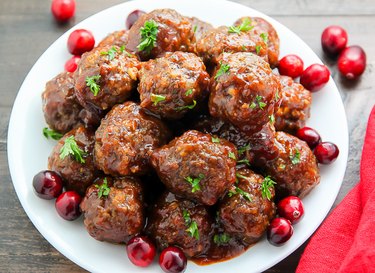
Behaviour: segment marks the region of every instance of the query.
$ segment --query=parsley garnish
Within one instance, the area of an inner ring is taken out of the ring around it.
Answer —
[[[257,103],[259,107],[262,111],[267,104],[266,103],[262,101],[263,97],[258,95],[256,97],[256,103],[254,102],[251,103],[249,107],[252,109],[254,109],[256,106]]]
[[[188,211],[187,210],[183,210],[183,215],[185,222],[185,224],[188,228],[185,230],[191,235],[189,236],[196,238],[194,239],[199,240],[199,233],[198,226],[196,222],[197,221],[192,221],[192,220]]]
[[[254,26],[251,26],[251,20],[250,20],[247,18],[245,18],[242,22],[240,26],[230,26],[228,32],[231,33],[235,33],[240,34],[241,31],[244,32],[248,31],[254,28]]]
[[[272,194],[271,196],[270,188],[274,188],[274,185],[277,183],[271,179],[270,176],[266,176],[263,181],[261,186],[262,196],[264,198],[268,198],[266,199],[271,200]]]
[[[275,120],[274,114],[273,114],[269,116],[269,122],[272,124],[274,124]]]
[[[299,163],[300,163],[300,152],[296,147],[295,152],[293,155],[292,152],[289,156],[293,165],[295,165]]]
[[[275,101],[277,102],[280,98],[279,94],[279,90],[277,90],[275,96]]]
[[[261,49],[262,49],[262,46],[258,45],[256,45],[255,50],[256,48],[256,53],[259,54]]]
[[[250,163],[248,159],[244,159],[237,161],[237,164],[245,164],[249,166],[250,166]]]
[[[235,153],[231,152],[229,152],[228,155],[229,158],[236,160],[236,158]]]
[[[95,76],[87,77],[86,78],[86,87],[87,85],[90,89],[90,91],[95,95],[93,96],[97,96],[100,90],[100,85],[97,83],[98,81],[101,77],[101,75],[93,75]]]
[[[220,139],[215,137],[212,137],[211,139],[213,143],[220,143]]]
[[[248,180],[249,178],[245,176],[238,173],[236,173],[236,177],[239,178],[243,179]]]
[[[250,144],[246,144],[248,145],[239,148],[238,150],[238,154],[241,155],[247,151],[250,150]]]
[[[260,36],[266,44],[268,41],[268,33],[261,33]]]
[[[194,178],[190,177],[191,176],[185,177],[185,180],[191,184],[192,188],[192,193],[197,192],[195,191],[201,190],[200,186],[199,184],[201,180],[205,177],[203,174],[199,174],[198,177]]]
[[[177,111],[181,111],[185,109],[193,109],[196,105],[197,104],[196,100],[193,100],[193,104],[191,105],[183,106],[176,108]]]
[[[230,239],[229,235],[226,234],[226,233],[223,233],[219,234],[215,234],[213,239],[215,244],[220,245],[228,243]]]
[[[77,162],[81,163],[85,163],[85,161],[83,157],[85,154],[83,150],[78,146],[73,135],[66,138],[64,144],[61,148],[60,151],[60,159],[63,159],[70,154],[71,155],[72,155]]]
[[[114,46],[106,52],[100,52],[101,55],[108,55],[108,59],[111,60],[113,60],[115,56],[116,53],[118,52],[116,48]],[[122,51],[123,53],[123,50]]]
[[[63,136],[64,135],[53,130],[46,127],[44,128],[43,129],[43,134],[47,139],[52,138],[50,139],[58,140],[62,138]]]
[[[214,78],[215,79],[216,79],[222,75],[229,72],[230,68],[231,67],[227,64],[222,64],[220,61],[220,67]]]
[[[110,189],[108,186],[107,182],[107,178],[104,178],[104,182],[99,186],[100,185],[95,185],[96,188],[98,188],[98,197],[101,198],[102,196],[107,197],[109,195]]]
[[[234,195],[239,194],[244,198],[251,202],[252,200],[251,195],[247,192],[244,191],[240,188],[236,186],[235,189],[236,190],[231,190],[228,192],[228,196],[231,197]]]
[[[193,29],[194,34],[197,30],[197,27],[199,26],[195,25],[193,28]]]
[[[165,96],[151,93],[151,100],[154,104],[155,106],[160,102],[165,100],[166,98]]]
[[[156,46],[156,42],[158,31],[158,26],[156,22],[152,20],[150,20],[145,22],[143,27],[140,28],[141,41],[140,44],[136,47],[141,51],[145,51],[149,54],[154,47]]]
[[[188,96],[192,94],[193,93],[193,89],[190,89],[185,92],[185,96]]]

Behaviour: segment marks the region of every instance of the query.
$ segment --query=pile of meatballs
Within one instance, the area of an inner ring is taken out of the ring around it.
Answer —
[[[202,257],[224,259],[234,255],[232,249],[236,248],[242,251],[259,240],[264,234],[270,222],[275,216],[275,201],[290,195],[304,197],[319,183],[320,177],[316,158],[306,143],[293,135],[309,118],[312,98],[310,92],[287,76],[279,76],[276,69],[279,55],[279,38],[273,26],[262,18],[252,17],[239,18],[232,27],[224,26],[217,28],[196,18],[189,18],[169,9],[159,9],[141,16],[129,30],[122,30],[109,34],[92,51],[84,53],[74,73],[63,72],[48,82],[42,96],[45,120],[50,128],[64,135],[57,143],[48,159],[48,168],[62,176],[66,190],[74,190],[83,197],[80,207],[84,217],[84,225],[91,236],[98,240],[113,243],[127,243],[134,235],[147,234],[160,249],[170,246],[178,246],[191,259]],[[156,39],[149,50],[141,50],[142,30],[151,19],[157,26]],[[83,154],[83,160],[77,161],[74,156],[61,157],[60,153],[66,139],[73,137]],[[86,79],[96,76],[98,92],[93,93]],[[98,192],[102,183],[107,183],[110,192],[105,196],[99,196]],[[189,231],[189,223],[196,223],[195,232]],[[228,250],[221,254],[214,248],[218,246]],[[240,27],[250,21],[250,27]],[[293,160],[293,156],[298,154],[298,160]]]

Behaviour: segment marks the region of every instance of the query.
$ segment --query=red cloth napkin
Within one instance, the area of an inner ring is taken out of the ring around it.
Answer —
[[[311,239],[302,256],[297,269],[296,273],[345,273],[375,272],[375,192],[374,188],[375,180],[375,106],[370,115],[363,150],[360,169],[360,181],[334,210],[321,226]]]

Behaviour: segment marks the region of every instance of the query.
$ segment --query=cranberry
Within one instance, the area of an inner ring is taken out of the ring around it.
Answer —
[[[278,210],[279,216],[283,217],[291,222],[291,224],[295,224],[299,222],[303,216],[304,214],[304,207],[302,202],[301,199],[295,196],[290,196],[281,200],[278,204],[277,208]]]
[[[318,144],[314,150],[314,154],[316,157],[319,163],[324,164],[330,164],[336,160],[339,154],[339,150],[337,146],[333,143],[329,142],[323,142],[319,144]]]
[[[83,29],[77,29],[70,34],[67,43],[69,52],[74,55],[81,55],[86,52],[92,50],[95,44],[95,40],[93,35],[90,31]]]
[[[353,79],[357,78],[361,75],[362,75],[366,67],[366,55],[363,49],[359,46],[351,46],[343,50],[339,57],[338,62],[338,68],[341,74],[350,80]]]
[[[321,138],[318,132],[315,130],[309,127],[303,127],[296,132],[296,136],[300,139],[304,141],[308,144],[311,149],[313,149],[321,142]]]
[[[57,197],[61,194],[63,185],[62,180],[62,179],[59,174],[53,171],[51,171],[45,170],[47,171],[42,171],[35,175],[33,179],[33,186],[37,195],[38,196],[43,199],[47,199],[48,200],[53,199]]]
[[[130,13],[127,17],[126,22],[126,28],[129,29],[131,28],[134,23],[138,20],[138,18],[144,14],[145,14],[145,12],[141,10],[134,10],[134,11]]]
[[[300,83],[307,89],[312,92],[314,92],[318,91],[323,88],[325,84],[329,81],[330,73],[328,69],[325,65],[317,64],[313,64],[304,70],[302,74],[300,79]]]
[[[167,273],[181,273],[185,271],[186,270],[187,260],[186,256],[184,254],[181,249],[176,247],[171,246],[166,248],[161,252],[159,259],[159,264],[163,271]]]
[[[65,64],[64,69],[65,67],[65,71],[70,72],[75,72],[76,68],[77,70],[78,64],[81,58],[79,57],[81,56],[72,56]]]
[[[51,6],[51,11],[56,20],[60,22],[64,22],[68,20],[74,16],[76,4],[75,0],[53,0]]]
[[[342,27],[338,26],[328,26],[323,32],[321,38],[321,42],[323,50],[327,55],[334,56],[338,55],[346,46],[348,40],[348,36],[346,32]]]
[[[279,62],[278,70],[281,75],[285,75],[290,77],[293,78],[299,77],[303,73],[303,69],[304,65],[303,61],[300,57],[296,55],[291,54],[283,57]]]
[[[267,238],[270,243],[277,246],[282,244],[289,240],[290,238],[293,234],[293,228],[291,224],[287,219],[280,217],[278,218],[274,218],[271,222],[267,230]]]
[[[80,208],[79,206],[82,199],[80,195],[74,191],[68,191],[63,193],[57,198],[55,203],[55,207],[59,215],[66,220],[67,220],[71,221],[77,219],[81,214]]]
[[[154,245],[151,241],[150,239],[145,236],[136,236],[131,239],[126,246],[127,254],[131,262],[136,265],[142,267],[146,267],[150,265],[153,261],[155,256],[156,250]]]

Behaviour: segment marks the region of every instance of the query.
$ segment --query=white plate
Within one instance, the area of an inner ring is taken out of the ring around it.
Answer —
[[[57,250],[80,266],[92,272],[130,272],[134,273],[161,272],[156,262],[150,268],[137,268],[129,262],[123,246],[99,242],[90,237],[84,228],[81,219],[73,222],[64,221],[55,213],[54,202],[40,199],[33,193],[32,179],[35,174],[47,167],[47,159],[55,142],[46,140],[42,135],[42,128],[46,126],[42,113],[41,94],[46,82],[62,71],[64,62],[70,57],[66,49],[66,40],[73,29],[84,28],[93,31],[97,42],[110,32],[123,28],[125,17],[135,9],[150,11],[157,8],[172,8],[185,15],[198,17],[215,25],[230,25],[239,17],[249,15],[262,17],[271,22],[278,32],[281,42],[281,57],[289,53],[295,53],[302,57],[306,66],[315,63],[322,63],[309,47],[291,31],[273,19],[248,7],[222,0],[182,0],[176,1],[164,0],[152,1],[142,0],[124,3],[105,10],[81,22],[53,43],[39,59],[29,73],[20,89],[12,111],[8,134],[8,159],[14,187],[24,209],[33,223],[40,232]],[[329,82],[319,93],[314,93],[310,119],[308,125],[318,130],[324,140],[336,143],[340,149],[340,157],[330,166],[321,166],[321,183],[304,199],[305,217],[295,228],[295,232],[290,241],[281,247],[274,247],[264,239],[240,256],[229,261],[201,267],[189,262],[187,272],[222,273],[234,272],[239,273],[261,272],[285,258],[308,239],[325,217],[332,205],[340,188],[346,167],[348,148],[348,132],[344,108],[337,88],[331,78]]]

